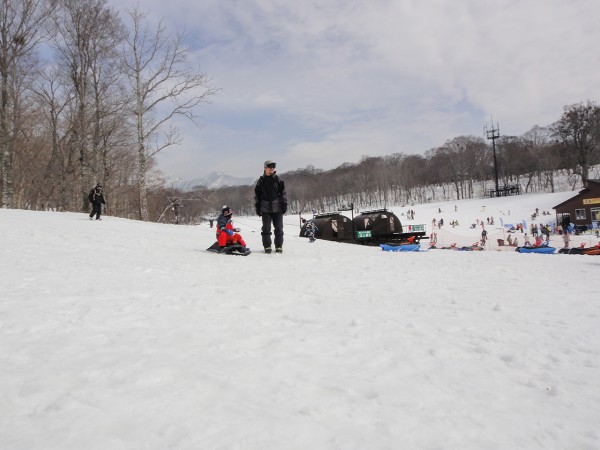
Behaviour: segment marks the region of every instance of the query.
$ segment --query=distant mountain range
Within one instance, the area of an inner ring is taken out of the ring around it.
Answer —
[[[223,187],[232,186],[250,185],[254,183],[254,179],[250,177],[234,177],[216,172],[212,172],[207,176],[190,180],[184,180],[176,178],[166,180],[165,185],[168,187],[173,187],[186,192],[192,191],[197,186],[204,186],[210,189],[215,189]]]

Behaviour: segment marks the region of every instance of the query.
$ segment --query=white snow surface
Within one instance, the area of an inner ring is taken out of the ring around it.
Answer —
[[[214,242],[214,230],[205,225],[189,226],[146,223],[105,216],[103,221],[89,221],[87,214],[0,210],[0,448],[9,450],[230,449],[600,449],[600,304],[598,295],[600,256],[520,254],[506,248],[499,252],[495,240],[503,231],[490,227],[490,245],[481,253],[440,250],[397,254],[370,247],[299,238],[298,217],[286,216],[284,254],[262,254],[258,217],[233,217],[253,252],[249,257],[215,255],[204,250]],[[516,223],[529,219],[536,207],[554,214],[552,207],[576,194],[565,192],[390,208],[404,221],[407,208],[416,211],[414,223],[425,223],[429,234],[432,219],[444,217],[443,244],[462,239],[470,243],[478,239],[481,230],[468,228],[477,218]],[[595,236],[575,236],[571,245],[596,245]],[[554,235],[550,242],[560,249],[563,240]],[[453,229],[447,224],[456,218],[460,225]]]

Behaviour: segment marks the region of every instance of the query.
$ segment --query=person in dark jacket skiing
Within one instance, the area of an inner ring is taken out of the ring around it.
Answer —
[[[89,193],[88,198],[92,205],[92,210],[89,217],[91,221],[96,214],[96,220],[101,220],[100,217],[101,216],[102,204],[106,204],[105,200],[102,193],[102,187],[99,182]]]
[[[276,163],[268,159],[264,164],[264,170],[263,174],[259,179],[255,187],[255,206],[257,215],[262,218],[262,242],[266,253],[272,253],[271,226],[274,228],[274,236],[275,251],[281,254],[284,240],[283,221],[283,216],[287,211],[288,205],[284,181],[279,178],[276,174]]]

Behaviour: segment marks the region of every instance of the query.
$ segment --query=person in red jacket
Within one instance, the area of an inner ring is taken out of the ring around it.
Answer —
[[[234,228],[231,218],[232,218],[232,210],[227,206],[223,206],[222,213],[217,220],[217,239],[220,249],[222,250],[228,245],[235,244],[239,244],[246,248],[246,244],[241,235],[237,233],[241,230],[238,228]]]

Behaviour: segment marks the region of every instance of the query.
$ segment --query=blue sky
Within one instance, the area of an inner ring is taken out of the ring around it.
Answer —
[[[521,0],[305,0],[298,2],[279,0],[145,0],[140,3],[154,21],[162,17],[170,30],[186,29],[189,34],[190,62],[211,77],[213,86],[222,89],[212,102],[199,110],[203,125],[200,129],[180,123],[184,144],[164,151],[158,158],[160,169],[169,176],[191,179],[216,171],[230,175],[256,177],[262,173],[262,162],[268,158],[277,161],[280,174],[310,165],[323,169],[331,169],[345,162],[358,162],[362,155],[376,156],[394,153],[421,154],[459,135],[483,136],[483,127],[493,117],[504,135],[520,135],[537,125],[548,125],[559,118],[565,105],[591,100],[600,102],[600,58],[596,47],[600,39],[600,0]],[[120,12],[135,2],[108,0]]]

